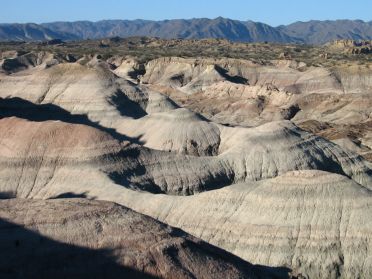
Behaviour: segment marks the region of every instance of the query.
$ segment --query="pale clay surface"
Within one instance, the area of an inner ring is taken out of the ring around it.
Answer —
[[[39,56],[39,65],[10,75],[0,72],[0,94],[1,108],[7,117],[0,119],[0,191],[16,198],[43,199],[68,195],[113,201],[187,232],[255,264],[273,267],[289,267],[294,275],[300,274],[306,278],[372,278],[371,229],[372,176],[371,163],[357,154],[369,154],[371,147],[371,96],[372,80],[370,72],[357,67],[338,69],[337,77],[327,69],[289,61],[272,61],[271,65],[263,65],[244,60],[161,58],[145,64],[146,72],[137,85],[131,74],[139,65],[133,59],[112,61],[119,67],[112,71],[106,63],[94,57],[84,66],[77,63],[58,63],[49,53]],[[44,201],[2,201],[1,217],[11,222],[39,228],[41,234],[57,240],[76,239],[70,243],[89,247],[93,244],[41,224],[45,218],[63,218],[55,214],[54,202],[44,202],[46,216],[35,214],[30,225],[22,216],[28,207],[33,208]],[[336,125],[335,134],[342,125],[361,125],[362,129],[353,140],[342,135],[330,141],[296,127],[308,119]],[[200,279],[213,270],[224,278],[243,274],[231,264],[225,275],[217,266],[228,264],[218,258],[209,266],[203,266],[203,261],[190,263],[187,259],[195,256],[193,250],[181,250],[181,265]],[[79,201],[95,213],[96,208],[116,208],[147,224],[146,231],[160,225],[151,219],[108,203]],[[32,115],[22,115],[22,111],[36,105],[35,113],[45,113],[40,106],[52,104],[64,110],[61,119],[48,120],[47,114],[41,119],[34,119]],[[171,263],[159,260],[155,267],[149,265],[150,273],[166,277],[170,269],[188,279],[188,273]],[[114,215],[102,218],[111,226],[118,222],[132,222]],[[13,96],[30,102],[19,110],[15,100],[12,107],[8,107]],[[72,200],[55,202],[62,208],[76,208]],[[93,227],[93,218],[70,222],[72,229],[78,221]],[[14,213],[11,208],[18,208],[20,214]],[[124,255],[123,259],[133,259]]]

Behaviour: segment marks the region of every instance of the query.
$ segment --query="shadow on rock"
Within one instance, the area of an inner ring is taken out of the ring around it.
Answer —
[[[120,141],[129,141],[129,142],[142,145],[144,143],[140,141],[140,138],[135,138],[126,136],[119,133],[114,129],[104,127],[97,123],[90,120],[86,115],[78,114],[72,114],[66,110],[56,105],[52,104],[35,104],[31,102],[17,97],[12,98],[0,98],[0,118],[16,116],[15,117],[26,119],[32,121],[38,121],[57,120],[69,123],[76,124],[81,124],[89,126],[105,132],[109,134],[114,138]]]
[[[119,111],[120,115],[130,117],[136,119],[138,119],[147,115],[146,111],[136,102],[132,100],[127,96],[120,90],[119,89],[110,99],[110,101],[116,108]]]
[[[150,279],[155,277],[121,265],[117,263],[115,257],[110,250],[103,249],[97,250],[81,247],[59,242],[48,238],[33,231],[26,229],[22,226],[0,219],[0,278],[25,278],[29,279],[36,278],[40,279],[59,278],[143,278]]]
[[[61,199],[78,198],[84,198],[89,199],[91,200],[96,198],[88,196],[87,192],[79,193],[69,192],[65,192],[52,197],[49,199]]]
[[[227,70],[217,65],[215,65],[215,70],[223,77],[228,81],[233,82],[231,83],[244,84],[249,84],[248,81],[249,80],[245,78],[237,75],[233,76],[229,75]]]

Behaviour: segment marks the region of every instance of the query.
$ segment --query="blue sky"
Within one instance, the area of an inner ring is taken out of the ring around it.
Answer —
[[[274,26],[291,23],[295,21],[307,21],[313,19],[361,19],[367,21],[372,20],[372,0],[255,0],[100,0],[2,0],[0,12],[0,22],[5,23],[22,22],[32,22],[39,23],[43,22],[60,21],[90,20],[95,21],[105,19],[149,19],[153,20],[202,17],[213,18],[220,16],[234,19],[260,21]]]

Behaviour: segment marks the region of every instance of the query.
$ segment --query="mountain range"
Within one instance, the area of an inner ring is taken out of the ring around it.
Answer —
[[[367,22],[359,20],[347,20],[295,22],[291,24],[274,27],[263,23],[250,21],[240,21],[219,17],[214,19],[203,18],[166,20],[161,21],[139,20],[104,20],[95,22],[87,21],[63,22],[56,22],[37,24],[33,23],[19,24],[0,24],[0,41],[37,41],[55,39],[69,40],[96,39],[111,37],[148,36],[169,39],[174,38],[189,39],[218,38],[244,42],[262,42],[320,44],[337,39],[372,40],[372,21]]]

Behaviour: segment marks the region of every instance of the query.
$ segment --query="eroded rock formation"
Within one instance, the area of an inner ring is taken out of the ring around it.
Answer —
[[[4,230],[14,229],[16,238],[5,233],[14,245],[13,249],[24,249],[21,259],[26,263],[31,246],[23,247],[23,239],[40,237],[54,247],[50,253],[69,251],[78,257],[66,274],[75,274],[83,254],[99,264],[84,263],[94,271],[99,269],[101,264],[108,263],[118,272],[144,272],[142,276],[197,278],[258,278],[268,276],[295,276],[309,278],[371,278],[371,198],[372,181],[371,154],[371,73],[369,65],[338,66],[333,68],[311,65],[287,59],[262,62],[227,58],[160,58],[144,63],[133,57],[113,57],[106,59],[101,55],[65,56],[49,53],[2,52],[1,56],[0,89],[0,190],[4,198],[16,198],[0,202],[0,217],[4,219]],[[113,201],[176,227],[262,267],[254,266],[194,238],[120,206],[105,202],[86,200],[95,199]],[[8,258],[4,257],[10,276],[17,272]],[[48,275],[56,273],[55,266],[46,260]],[[39,268],[45,262],[40,257],[35,258]],[[109,257],[101,249],[112,249]],[[25,272],[31,272],[31,266],[25,264]],[[70,197],[85,198],[80,200],[64,200]],[[38,255],[46,251],[41,246]]]

